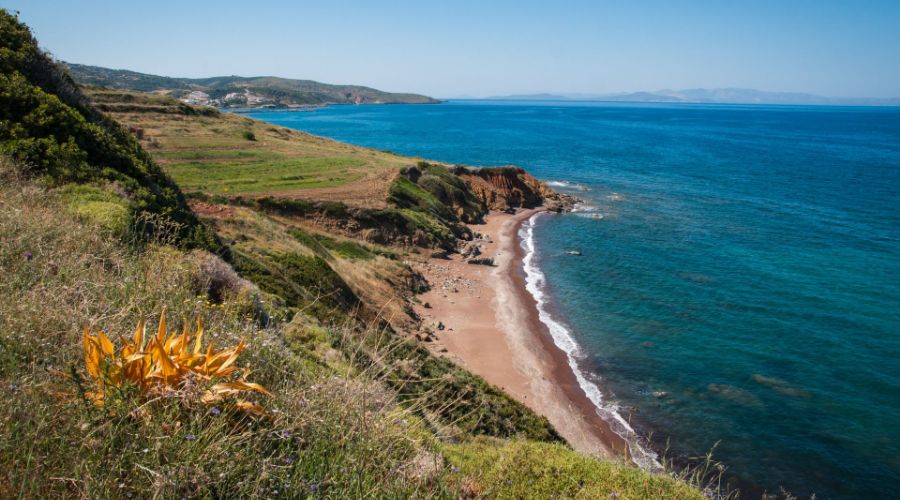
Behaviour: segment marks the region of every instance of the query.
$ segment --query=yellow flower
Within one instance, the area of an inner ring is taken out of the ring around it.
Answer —
[[[143,320],[139,321],[131,340],[121,337],[122,347],[118,353],[105,333],[101,331],[94,333],[87,327],[83,333],[83,343],[85,354],[85,368],[95,387],[85,393],[95,404],[103,406],[106,389],[130,384],[138,387],[144,396],[150,396],[181,388],[186,380],[207,382],[211,384],[201,395],[201,400],[205,403],[219,402],[225,397],[247,392],[271,393],[261,385],[246,381],[250,368],[242,370],[235,366],[238,356],[246,348],[243,339],[233,348],[215,350],[214,342],[209,342],[204,350],[202,344],[204,332],[202,321],[198,316],[196,330],[190,333],[185,325],[181,332],[167,333],[165,310],[160,319],[156,334],[145,341],[145,325]],[[252,403],[237,400],[237,408],[256,414],[264,413],[261,407]],[[193,336],[193,349],[188,348]]]

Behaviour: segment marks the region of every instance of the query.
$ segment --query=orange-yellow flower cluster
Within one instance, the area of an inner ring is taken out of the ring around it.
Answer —
[[[216,350],[212,341],[203,350],[202,343],[204,332],[202,322],[198,316],[196,332],[190,333],[185,325],[181,333],[175,332],[167,334],[165,316],[163,312],[156,334],[145,341],[145,325],[143,320],[139,321],[132,339],[123,338],[120,352],[116,353],[113,344],[101,330],[94,333],[87,327],[83,334],[86,369],[96,388],[86,395],[98,405],[104,405],[104,396],[108,388],[134,384],[146,397],[184,388],[186,383],[212,384],[202,392],[200,400],[208,404],[221,401],[224,397],[250,391],[270,394],[263,386],[245,380],[250,370],[238,368],[235,364],[239,355],[246,348],[243,339],[235,347]],[[237,407],[248,412],[260,414],[264,413],[260,406],[250,402],[237,400]],[[189,347],[193,336],[193,348]],[[236,374],[238,378],[230,380]]]

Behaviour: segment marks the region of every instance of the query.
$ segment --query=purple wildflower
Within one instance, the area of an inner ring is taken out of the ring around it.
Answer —
[[[196,439],[196,436],[193,434],[187,434],[185,437],[186,440],[191,441],[192,441]]]
[[[455,466],[451,466],[450,468],[451,472],[456,473],[460,472],[459,471],[459,468]]]
[[[311,493],[313,493],[317,491],[319,487],[319,484],[317,483],[311,483],[308,487],[308,491]]]
[[[610,498],[617,498],[617,493],[615,492],[611,492],[610,494]]]
[[[210,411],[209,413],[214,416],[217,416],[221,414],[221,410],[216,407],[213,407]]]
[[[33,253],[29,251],[27,251],[22,254],[23,258],[27,261],[31,261],[33,258]]]

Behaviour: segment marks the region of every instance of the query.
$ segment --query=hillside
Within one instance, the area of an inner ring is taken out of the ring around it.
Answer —
[[[325,84],[309,80],[299,80],[268,76],[256,77],[225,76],[193,79],[164,77],[125,70],[119,70],[69,63],[65,63],[70,74],[80,85],[93,85],[113,89],[146,92],[164,91],[178,98],[182,98],[194,91],[203,92],[206,96],[196,94],[196,100],[208,99],[211,104],[222,106],[243,107],[312,105],[335,104],[427,104],[440,102],[432,98],[416,94],[386,92],[362,86]]]
[[[157,96],[91,89],[89,98],[41,51],[26,26],[0,10],[0,232],[0,382],[6,401],[0,408],[0,497],[99,497],[546,498],[703,498],[699,476],[653,475],[622,462],[598,460],[572,451],[549,422],[493,385],[424,348],[429,339],[409,306],[427,285],[408,263],[436,251],[453,252],[474,236],[466,223],[476,221],[490,210],[563,200],[519,168],[486,169],[454,168],[350,146]],[[382,196],[381,203],[344,203],[331,188]],[[366,191],[369,169],[388,179],[375,191]],[[234,189],[255,179],[265,183],[262,189]],[[141,329],[143,318],[159,331]],[[290,162],[289,176],[279,162]]]

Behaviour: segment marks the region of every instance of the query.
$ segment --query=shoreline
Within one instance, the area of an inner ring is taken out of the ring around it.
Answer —
[[[422,304],[416,306],[416,311],[437,339],[428,346],[436,354],[448,357],[502,389],[537,413],[546,417],[563,438],[575,449],[583,453],[605,458],[621,457],[631,462],[629,443],[615,432],[610,424],[599,415],[597,407],[586,394],[569,363],[569,356],[555,342],[547,326],[541,320],[536,299],[527,289],[519,230],[524,222],[545,209],[539,207],[510,214],[493,212],[486,217],[484,224],[469,226],[483,236],[478,241],[484,256],[494,257],[495,266],[467,264],[458,253],[446,259],[430,258],[419,269],[431,285],[431,290],[419,296]]]

